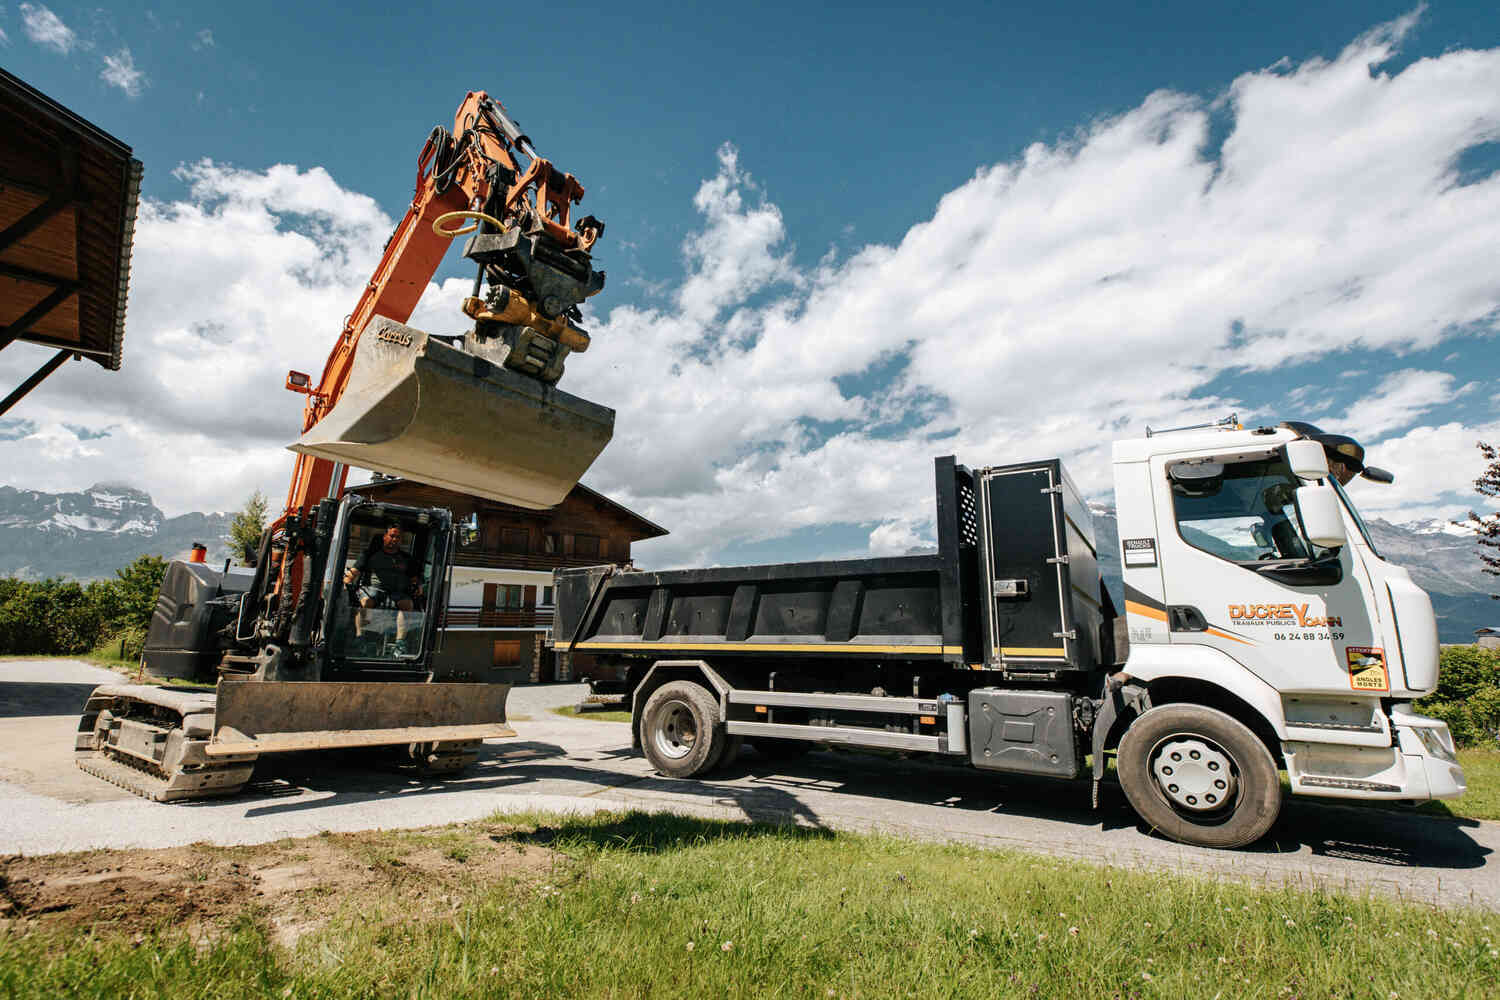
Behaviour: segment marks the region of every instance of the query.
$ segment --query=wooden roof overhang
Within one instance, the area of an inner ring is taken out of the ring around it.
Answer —
[[[132,245],[143,164],[131,156],[131,148],[8,73],[0,69],[0,258],[0,350],[22,341],[58,349],[53,358],[0,403],[1,414],[71,357],[87,358],[112,371],[120,368]]]
[[[482,509],[508,512],[524,517],[546,517],[556,512],[557,507],[537,510],[520,507],[439,487],[435,487],[397,476],[376,478],[370,482],[345,487],[343,493],[356,493],[367,494],[373,491],[386,491],[403,485],[434,492],[433,501],[442,504],[442,493],[467,497]],[[626,522],[631,542],[667,536],[668,530],[580,482],[569,493],[568,498],[579,498],[616,513]]]

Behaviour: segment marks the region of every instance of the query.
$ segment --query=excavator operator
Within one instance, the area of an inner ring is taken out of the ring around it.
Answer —
[[[360,601],[362,610],[390,605],[403,612],[414,611],[416,599],[423,595],[418,571],[413,560],[402,551],[403,531],[399,522],[388,523],[378,545],[372,545],[355,565],[348,570],[344,581],[351,586],[357,586],[361,578],[367,573],[374,577],[375,588]],[[356,617],[356,632],[363,631],[363,611]],[[404,621],[398,616],[398,640],[402,638]]]

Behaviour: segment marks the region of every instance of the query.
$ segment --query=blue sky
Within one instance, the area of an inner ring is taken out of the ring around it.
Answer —
[[[162,4],[115,9],[6,1],[0,8],[0,64],[131,144],[146,166],[147,200],[121,384],[67,368],[0,429],[0,458],[13,485],[58,489],[132,473],[169,511],[234,506],[252,486],[280,493],[296,408],[272,372],[317,367],[381,242],[410,197],[415,151],[471,88],[497,95],[547,156],[589,188],[583,207],[609,224],[595,257],[611,276],[592,317],[598,351],[571,360],[565,387],[619,408],[621,434],[588,480],[675,531],[653,549],[664,562],[892,551],[930,537],[927,462],[947,449],[974,465],[1062,452],[1087,490],[1108,499],[1107,436],[1235,408],[1264,419],[1303,415],[1387,441],[1407,484],[1368,502],[1391,519],[1449,515],[1467,506],[1463,450],[1497,423],[1497,134],[1500,12],[1493,4],[1158,5],[1050,4],[1047,9],[617,5],[606,11],[455,3],[350,14],[314,6]],[[214,371],[235,411],[254,415],[224,430],[185,431],[194,401],[172,397],[181,372]],[[1162,358],[1159,371],[1117,373],[1159,384],[1159,395],[1111,384],[1113,370],[1077,362],[1108,355],[1112,317],[1122,339]],[[207,474],[187,482],[150,458],[163,450],[196,453]],[[420,315],[447,324],[458,280],[433,286]],[[284,260],[303,261],[278,313],[252,301],[286,280]],[[1083,395],[1030,394],[1071,368]],[[1070,288],[1056,276],[1098,266],[1098,279]],[[1173,293],[1216,276],[1225,292]],[[6,380],[33,360],[0,356]],[[78,404],[114,390],[116,406]],[[467,271],[451,256],[438,281]]]

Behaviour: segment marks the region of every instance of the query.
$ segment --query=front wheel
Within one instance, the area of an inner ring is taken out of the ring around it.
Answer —
[[[1275,763],[1264,744],[1246,726],[1224,712],[1196,705],[1168,704],[1148,710],[1129,727],[1119,745],[1117,764],[1120,782],[1130,804],[1146,823],[1178,842],[1217,848],[1241,847],[1258,839],[1268,831],[1281,811],[1282,791]]]

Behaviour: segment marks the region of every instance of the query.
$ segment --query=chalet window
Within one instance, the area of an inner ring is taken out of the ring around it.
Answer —
[[[561,537],[558,533],[552,532],[547,532],[544,537],[544,551],[546,554],[559,555],[563,553],[563,547]]]
[[[500,551],[507,553],[524,554],[529,551],[529,531],[524,528],[504,528],[501,533],[500,546]]]
[[[519,585],[505,585],[500,588],[500,596],[503,601],[502,608],[512,610],[520,609],[523,605],[523,587]]]
[[[602,551],[601,539],[597,536],[587,535],[574,535],[573,540],[573,554],[582,557],[598,557]]]
[[[554,603],[554,589],[550,586],[544,586],[541,603],[542,606],[552,606]]]

